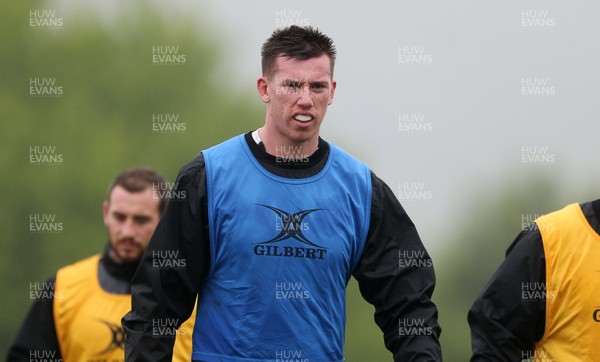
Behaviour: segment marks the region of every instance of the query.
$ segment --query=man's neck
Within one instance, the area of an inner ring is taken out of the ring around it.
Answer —
[[[105,250],[98,266],[98,281],[103,290],[110,293],[117,294],[130,294],[131,287],[130,284],[135,273],[139,262],[125,263],[126,264],[117,263],[113,257],[114,253],[109,243]]]
[[[280,157],[289,157],[294,155],[307,157],[315,153],[318,148],[318,144],[319,140],[318,135],[304,142],[294,142],[291,140],[275,136],[264,127],[257,130],[257,134],[259,139],[263,144],[267,153],[273,156]]]

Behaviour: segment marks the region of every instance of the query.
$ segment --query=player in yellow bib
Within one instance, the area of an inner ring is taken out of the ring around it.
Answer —
[[[165,179],[152,170],[136,167],[123,173],[113,181],[103,206],[103,215],[109,238],[109,242],[104,252],[59,269],[55,277],[37,286],[34,295],[35,299],[15,339],[9,349],[7,360],[11,361],[96,362],[111,362],[124,361],[124,349],[125,337],[120,320],[131,307],[130,282],[165,207],[168,185]],[[190,361],[194,317],[187,321],[165,319],[155,321],[153,331],[155,338],[176,338],[173,361]],[[185,262],[168,253],[155,256],[157,268],[185,267]]]
[[[471,328],[473,353],[471,361],[518,361],[529,359],[538,362],[587,362],[600,361],[600,281],[600,199],[596,201],[569,205],[560,210],[538,218],[533,225],[522,232],[509,249],[505,260],[493,276],[469,312],[469,321]]]

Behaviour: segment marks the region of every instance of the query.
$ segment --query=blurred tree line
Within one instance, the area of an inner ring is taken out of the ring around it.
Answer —
[[[133,166],[148,166],[156,169],[172,182],[179,168],[203,149],[235,135],[260,126],[264,119],[263,106],[256,95],[241,95],[227,88],[227,82],[215,78],[219,60],[218,39],[209,39],[193,20],[184,17],[175,22],[166,21],[158,12],[141,1],[129,6],[107,25],[91,14],[55,14],[54,18],[64,17],[60,28],[31,28],[31,10],[49,8],[33,0],[4,3],[0,31],[0,116],[2,120],[0,167],[3,175],[0,182],[4,197],[0,215],[3,233],[0,260],[0,298],[3,311],[0,315],[0,350],[2,357],[29,307],[29,284],[44,281],[60,267],[101,251],[106,242],[106,232],[102,222],[101,207],[109,183],[120,171]],[[553,202],[553,190],[549,184],[520,184],[505,190],[483,193],[471,201],[472,213],[457,227],[458,235],[449,234],[443,259],[434,259],[439,283],[433,298],[440,310],[444,359],[451,362],[467,361],[470,350],[466,311],[503,258],[506,249],[519,230],[520,216],[528,211],[543,213],[561,207]],[[349,285],[346,343],[347,361],[390,361],[392,356],[384,348],[382,335],[373,320],[373,308],[363,300],[353,279]],[[62,226],[59,232],[35,232],[30,229],[31,215],[52,215]],[[30,89],[32,78],[35,87],[40,79],[53,79],[62,90],[60,97],[33,96]],[[156,46],[177,48],[178,62],[157,64],[153,53]],[[40,152],[60,157],[61,162],[31,163],[31,155]],[[156,126],[174,116],[178,127]]]
[[[135,166],[148,166],[156,169],[173,182],[180,167],[192,159],[203,149],[261,125],[265,118],[258,96],[237,94],[214,75],[218,60],[218,42],[202,35],[202,30],[190,18],[170,23],[142,1],[124,6],[108,24],[90,13],[67,13],[48,4],[35,1],[13,1],[3,4],[0,25],[0,113],[2,121],[0,164],[2,170],[1,187],[4,197],[0,216],[3,232],[0,258],[1,278],[0,350],[3,359],[8,346],[30,305],[30,283],[44,282],[60,267],[101,251],[107,240],[101,211],[107,188],[114,177],[124,169]],[[54,218],[49,224],[60,225],[60,231],[30,231],[30,218],[37,215]],[[156,46],[178,50],[177,62],[155,62]],[[42,24],[63,24],[55,28],[31,27],[32,20]],[[167,118],[174,122],[176,127],[164,127]],[[41,88],[42,92],[31,92],[30,86]],[[54,86],[40,85],[54,80]],[[54,11],[54,15],[44,14],[43,10]]]

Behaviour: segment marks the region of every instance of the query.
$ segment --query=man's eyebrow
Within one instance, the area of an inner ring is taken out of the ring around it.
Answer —
[[[149,220],[150,218],[150,216],[146,215],[136,215],[132,217],[134,218],[133,219],[137,221],[142,221]]]
[[[328,86],[329,82],[325,80],[317,80],[319,81],[315,81],[309,82],[310,87],[311,86],[324,86],[322,87]]]
[[[299,80],[300,79],[288,78],[283,78],[282,80],[282,84],[287,85],[299,85],[304,84],[304,82]]]

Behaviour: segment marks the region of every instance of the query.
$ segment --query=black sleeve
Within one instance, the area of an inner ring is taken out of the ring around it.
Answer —
[[[121,320],[126,335],[125,354],[126,361],[171,361],[175,335],[156,335],[153,324],[179,326],[188,319],[192,312],[202,281],[208,272],[210,259],[208,233],[205,172],[203,155],[199,155],[180,170],[171,198],[143,256],[132,282],[132,310]]]
[[[437,320],[437,309],[431,298],[435,285],[435,276],[431,259],[422,243],[414,225],[388,186],[372,173],[373,196],[369,231],[364,251],[360,262],[353,275],[357,279],[362,296],[375,307],[375,321],[383,332],[385,345],[393,354],[395,361],[409,362],[414,361],[442,361],[439,339],[441,329]]]
[[[53,299],[54,293],[55,277],[51,277],[44,285],[44,287],[40,293],[43,297],[30,296],[35,298],[21,326],[14,339],[9,347],[6,359],[7,362],[28,362],[40,357],[35,356],[52,356],[52,359],[57,361],[62,359],[55,327],[53,312]]]
[[[498,269],[493,275],[481,294],[471,308],[468,314],[468,320],[471,330],[472,348],[473,352],[471,361],[519,361],[532,357],[535,342],[541,339],[544,333],[545,325],[545,303],[546,299],[545,278],[545,256],[540,232],[535,227],[521,232],[509,248],[505,259]]]

